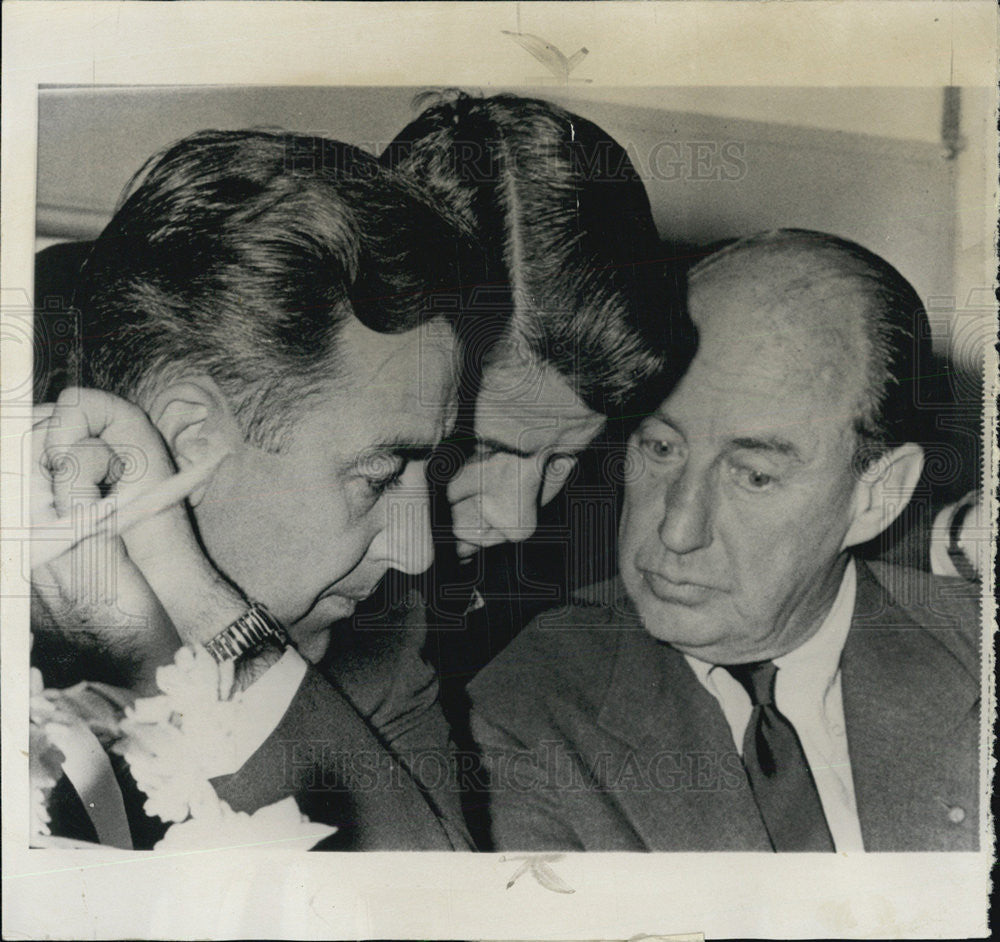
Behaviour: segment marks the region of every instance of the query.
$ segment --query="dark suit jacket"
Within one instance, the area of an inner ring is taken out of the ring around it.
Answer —
[[[311,667],[279,725],[242,768],[233,775],[213,780],[217,793],[236,810],[251,812],[293,794],[309,818],[338,826],[339,831],[321,844],[319,849],[342,850],[441,850],[466,849],[471,845],[461,821],[457,795],[453,795],[454,810],[442,809],[426,789],[422,789],[399,756],[384,742],[340,689]],[[431,771],[424,762],[422,774],[426,779],[448,776],[447,754],[432,755],[436,767]]]
[[[426,631],[420,619],[423,601],[416,596],[384,612],[366,628],[347,621],[335,624],[328,653],[317,667],[311,667],[277,728],[235,775],[214,782],[220,795],[237,810],[253,810],[292,794],[310,818],[337,826],[339,831],[322,844],[322,849],[388,850],[433,850],[470,849],[472,842],[464,822],[448,725],[439,705],[437,675],[421,654]]]
[[[680,653],[646,633],[618,582],[593,587],[572,606],[535,620],[470,686],[474,732],[488,762],[492,781],[491,816],[493,841],[498,849],[529,850],[569,849],[687,851],[771,849],[727,724],[715,699],[702,687]],[[863,841],[869,851],[975,850],[978,846],[979,744],[979,617],[967,584],[893,567],[858,565],[858,590],[853,621],[841,660],[847,735]]]

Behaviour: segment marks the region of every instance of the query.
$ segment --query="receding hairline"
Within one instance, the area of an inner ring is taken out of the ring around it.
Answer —
[[[752,299],[754,311],[770,317],[770,322],[759,319],[762,331],[778,319],[808,333],[815,330],[837,331],[845,343],[827,345],[830,356],[826,366],[839,361],[847,372],[861,363],[862,379],[854,425],[859,442],[879,446],[913,440],[919,418],[912,412],[913,387],[929,349],[929,326],[922,301],[910,282],[885,259],[856,243],[830,234],[810,230],[780,229],[737,240],[693,266],[688,275],[689,296],[717,276],[722,287],[730,279],[746,278],[749,285],[758,285],[758,296],[748,289],[743,300]]]
[[[746,315],[780,320],[803,327],[847,327],[853,333],[864,326],[865,317],[877,303],[881,285],[878,271],[837,243],[787,236],[782,233],[765,233],[729,245],[698,263],[689,273],[689,290],[731,280],[737,283],[735,290],[752,294],[755,288],[760,296]],[[850,322],[832,315],[851,314]]]
[[[808,234],[769,232],[730,244],[695,267],[690,276],[691,314],[700,331],[736,333],[748,356],[774,356],[787,367],[789,382],[809,382],[828,389],[831,395],[840,389],[858,422],[865,413],[877,381],[880,353],[875,344],[873,324],[880,314],[879,282],[870,266],[836,242]],[[712,291],[714,296],[699,304],[699,291]],[[727,313],[723,319],[712,322],[720,307]],[[727,306],[719,296],[733,299]]]

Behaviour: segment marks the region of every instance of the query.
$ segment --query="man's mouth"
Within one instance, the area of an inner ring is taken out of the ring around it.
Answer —
[[[692,606],[703,603],[719,591],[715,586],[683,578],[669,577],[657,572],[639,568],[638,570],[646,586],[653,595],[662,602]]]

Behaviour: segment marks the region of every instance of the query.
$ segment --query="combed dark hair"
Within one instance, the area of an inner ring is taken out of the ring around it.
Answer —
[[[907,442],[921,443],[927,439],[927,411],[921,407],[921,392],[932,358],[930,326],[923,303],[913,286],[887,261],[857,243],[830,234],[809,230],[779,229],[739,239],[692,267],[689,277],[697,278],[728,256],[754,247],[775,245],[808,252],[818,262],[826,261],[832,268],[846,274],[865,300],[864,315],[859,319],[867,350],[866,386],[860,391],[854,429],[857,439],[857,462],[870,462],[889,449]]]
[[[659,261],[659,245],[647,193],[625,150],[598,126],[551,103],[504,94],[480,99],[454,90],[417,98],[427,108],[397,136],[382,155],[382,163],[412,175],[477,233],[489,258],[498,264],[507,294],[506,336],[525,342],[533,357],[555,366],[590,407],[606,415],[630,402],[636,389],[642,388],[658,402],[686,367],[693,350],[693,331],[684,311],[683,292],[675,280],[665,277]],[[483,331],[496,331],[497,321],[483,318]]]
[[[373,330],[393,334],[413,328],[424,317],[448,312],[471,254],[464,236],[425,201],[411,181],[380,167],[374,158],[347,144],[305,135],[257,131],[200,131],[153,157],[134,179],[109,225],[95,242],[74,296],[85,330],[80,374],[84,383],[139,401],[180,368],[204,370],[227,395],[249,440],[276,449],[303,399],[337,371],[337,332],[351,314]]]

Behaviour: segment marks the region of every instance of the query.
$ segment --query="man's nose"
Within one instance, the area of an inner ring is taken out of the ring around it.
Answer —
[[[483,476],[481,499],[483,526],[491,531],[492,542],[521,542],[531,538],[537,527],[537,516],[543,481],[543,473],[536,465],[535,460],[522,458],[508,463],[504,469]]]
[[[404,473],[396,490],[386,496],[386,514],[385,527],[376,539],[383,544],[382,557],[389,567],[411,575],[417,575],[427,570],[432,564],[434,555],[430,517],[430,501],[422,463],[412,461]]]
[[[668,486],[664,496],[663,515],[658,533],[664,548],[677,554],[685,554],[707,546],[712,540],[712,498],[707,472],[694,472],[685,468]]]
[[[537,483],[521,481],[515,486],[496,493],[484,492],[482,504],[483,525],[492,534],[483,545],[503,542],[521,542],[531,538],[537,527],[537,517],[540,488]]]

